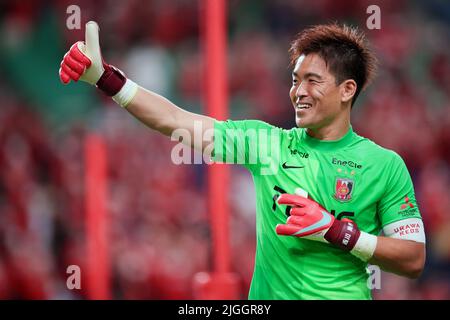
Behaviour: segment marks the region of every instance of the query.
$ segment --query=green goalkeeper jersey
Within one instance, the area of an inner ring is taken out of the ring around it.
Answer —
[[[319,203],[338,219],[346,218],[353,219],[361,230],[377,236],[385,225],[407,218],[420,218],[411,178],[401,157],[394,152],[381,147],[370,140],[358,135],[350,128],[345,136],[335,141],[321,141],[308,136],[304,129],[296,128],[286,130],[275,127],[261,121],[245,120],[243,121],[215,121],[213,161],[242,164],[251,172],[255,186],[256,196],[256,229],[257,241],[254,271],[248,299],[371,299],[371,291],[367,281],[369,276],[366,263],[351,254],[329,244],[290,236],[280,236],[275,233],[275,226],[286,222],[288,212],[286,206],[277,205],[276,198],[282,193],[292,193],[299,187],[308,192],[308,196]]]

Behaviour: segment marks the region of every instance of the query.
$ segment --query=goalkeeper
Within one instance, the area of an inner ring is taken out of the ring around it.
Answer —
[[[257,120],[223,121],[185,111],[158,94],[148,91],[124,76],[119,70],[103,61],[100,49],[97,23],[89,22],[86,26],[86,40],[73,45],[63,59],[59,73],[62,83],[81,80],[96,86],[147,126],[169,137],[175,129],[186,129],[194,138],[194,123],[201,123],[202,133],[214,130],[214,148],[207,148],[210,142],[206,141],[200,146],[191,145],[211,154],[215,161],[240,162],[251,172],[255,184],[257,212],[257,243],[254,272],[249,295],[249,299],[371,299],[367,268],[368,263],[380,266],[383,270],[411,278],[417,278],[423,270],[425,259],[425,234],[411,179],[403,160],[394,152],[383,148],[354,132],[350,122],[351,110],[361,90],[367,86],[375,75],[376,59],[368,47],[363,33],[354,28],[334,24],[314,26],[301,32],[291,44],[290,52],[293,68],[290,95],[297,127],[287,131]],[[277,137],[276,143],[247,132],[269,132],[270,137]],[[260,158],[261,153],[251,154],[255,150],[271,150],[275,146],[278,151]]]

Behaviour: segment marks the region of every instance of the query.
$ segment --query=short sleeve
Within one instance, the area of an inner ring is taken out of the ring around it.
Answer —
[[[388,166],[383,172],[386,174],[386,184],[385,191],[378,205],[378,212],[382,226],[398,221],[411,218],[421,218],[420,212],[417,204],[412,180],[405,164],[401,157],[397,154],[393,152],[393,157]]]
[[[254,120],[244,120],[236,121],[229,120],[225,121],[216,121],[214,127],[214,146],[212,154],[212,160],[217,162],[242,165],[251,171],[264,165],[268,165],[274,155],[279,153],[280,137],[281,129],[273,126],[262,121]]]

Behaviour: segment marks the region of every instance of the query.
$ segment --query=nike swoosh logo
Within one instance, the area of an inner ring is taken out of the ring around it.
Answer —
[[[291,166],[286,164],[286,162],[282,164],[282,168],[287,169],[300,169],[305,167],[303,166]]]
[[[293,235],[300,235],[304,233],[306,233],[312,230],[323,227],[331,222],[331,216],[327,213],[323,211],[321,211],[322,217],[319,221],[305,228],[294,233]]]

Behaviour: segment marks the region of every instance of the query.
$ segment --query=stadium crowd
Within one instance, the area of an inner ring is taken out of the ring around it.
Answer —
[[[66,97],[63,84],[48,85],[31,69],[24,89],[22,78],[15,73],[17,62],[13,57],[47,24],[53,19],[61,32],[54,44],[51,37],[42,47],[55,46],[56,55],[46,72],[53,82],[58,82],[59,58],[73,42],[83,38],[83,30],[68,30],[65,26],[67,17],[66,8],[75,1],[13,1],[2,3],[0,13],[1,50],[5,56],[1,59],[0,97],[0,299],[85,299],[85,291],[66,289],[66,266],[85,264],[84,155],[84,138],[93,131],[105,138],[108,151],[108,210],[110,226],[109,240],[114,299],[192,299],[192,275],[211,268],[211,243],[206,204],[206,165],[175,165],[171,160],[171,152],[175,142],[147,129],[110,100],[77,84],[86,103],[78,105]],[[381,288],[373,291],[374,299],[450,299],[450,84],[450,52],[447,45],[450,26],[450,5],[437,1],[378,1],[381,9],[381,30],[367,30],[365,26],[369,1],[349,1],[229,0],[229,30],[228,59],[230,104],[230,119],[260,119],[285,128],[293,127],[295,123],[288,95],[291,80],[287,49],[292,36],[307,25],[337,20],[358,25],[366,31],[380,59],[380,72],[373,84],[353,107],[353,126],[359,134],[399,153],[404,159],[412,176],[427,235],[427,263],[423,274],[417,281],[382,273]],[[77,1],[82,13],[82,24],[91,19],[99,22],[104,55],[109,62],[118,66],[134,81],[167,97],[188,110],[199,112],[203,107],[203,66],[199,1],[129,0],[120,2],[107,0],[89,1]],[[242,298],[246,297],[252,274],[255,245],[255,222],[254,191],[250,174],[240,167],[232,167],[230,182],[232,270],[240,275]],[[44,50],[25,55],[34,64],[40,64]],[[44,94],[59,102],[55,108],[45,102]],[[76,109],[83,110],[81,115],[71,118]]]

